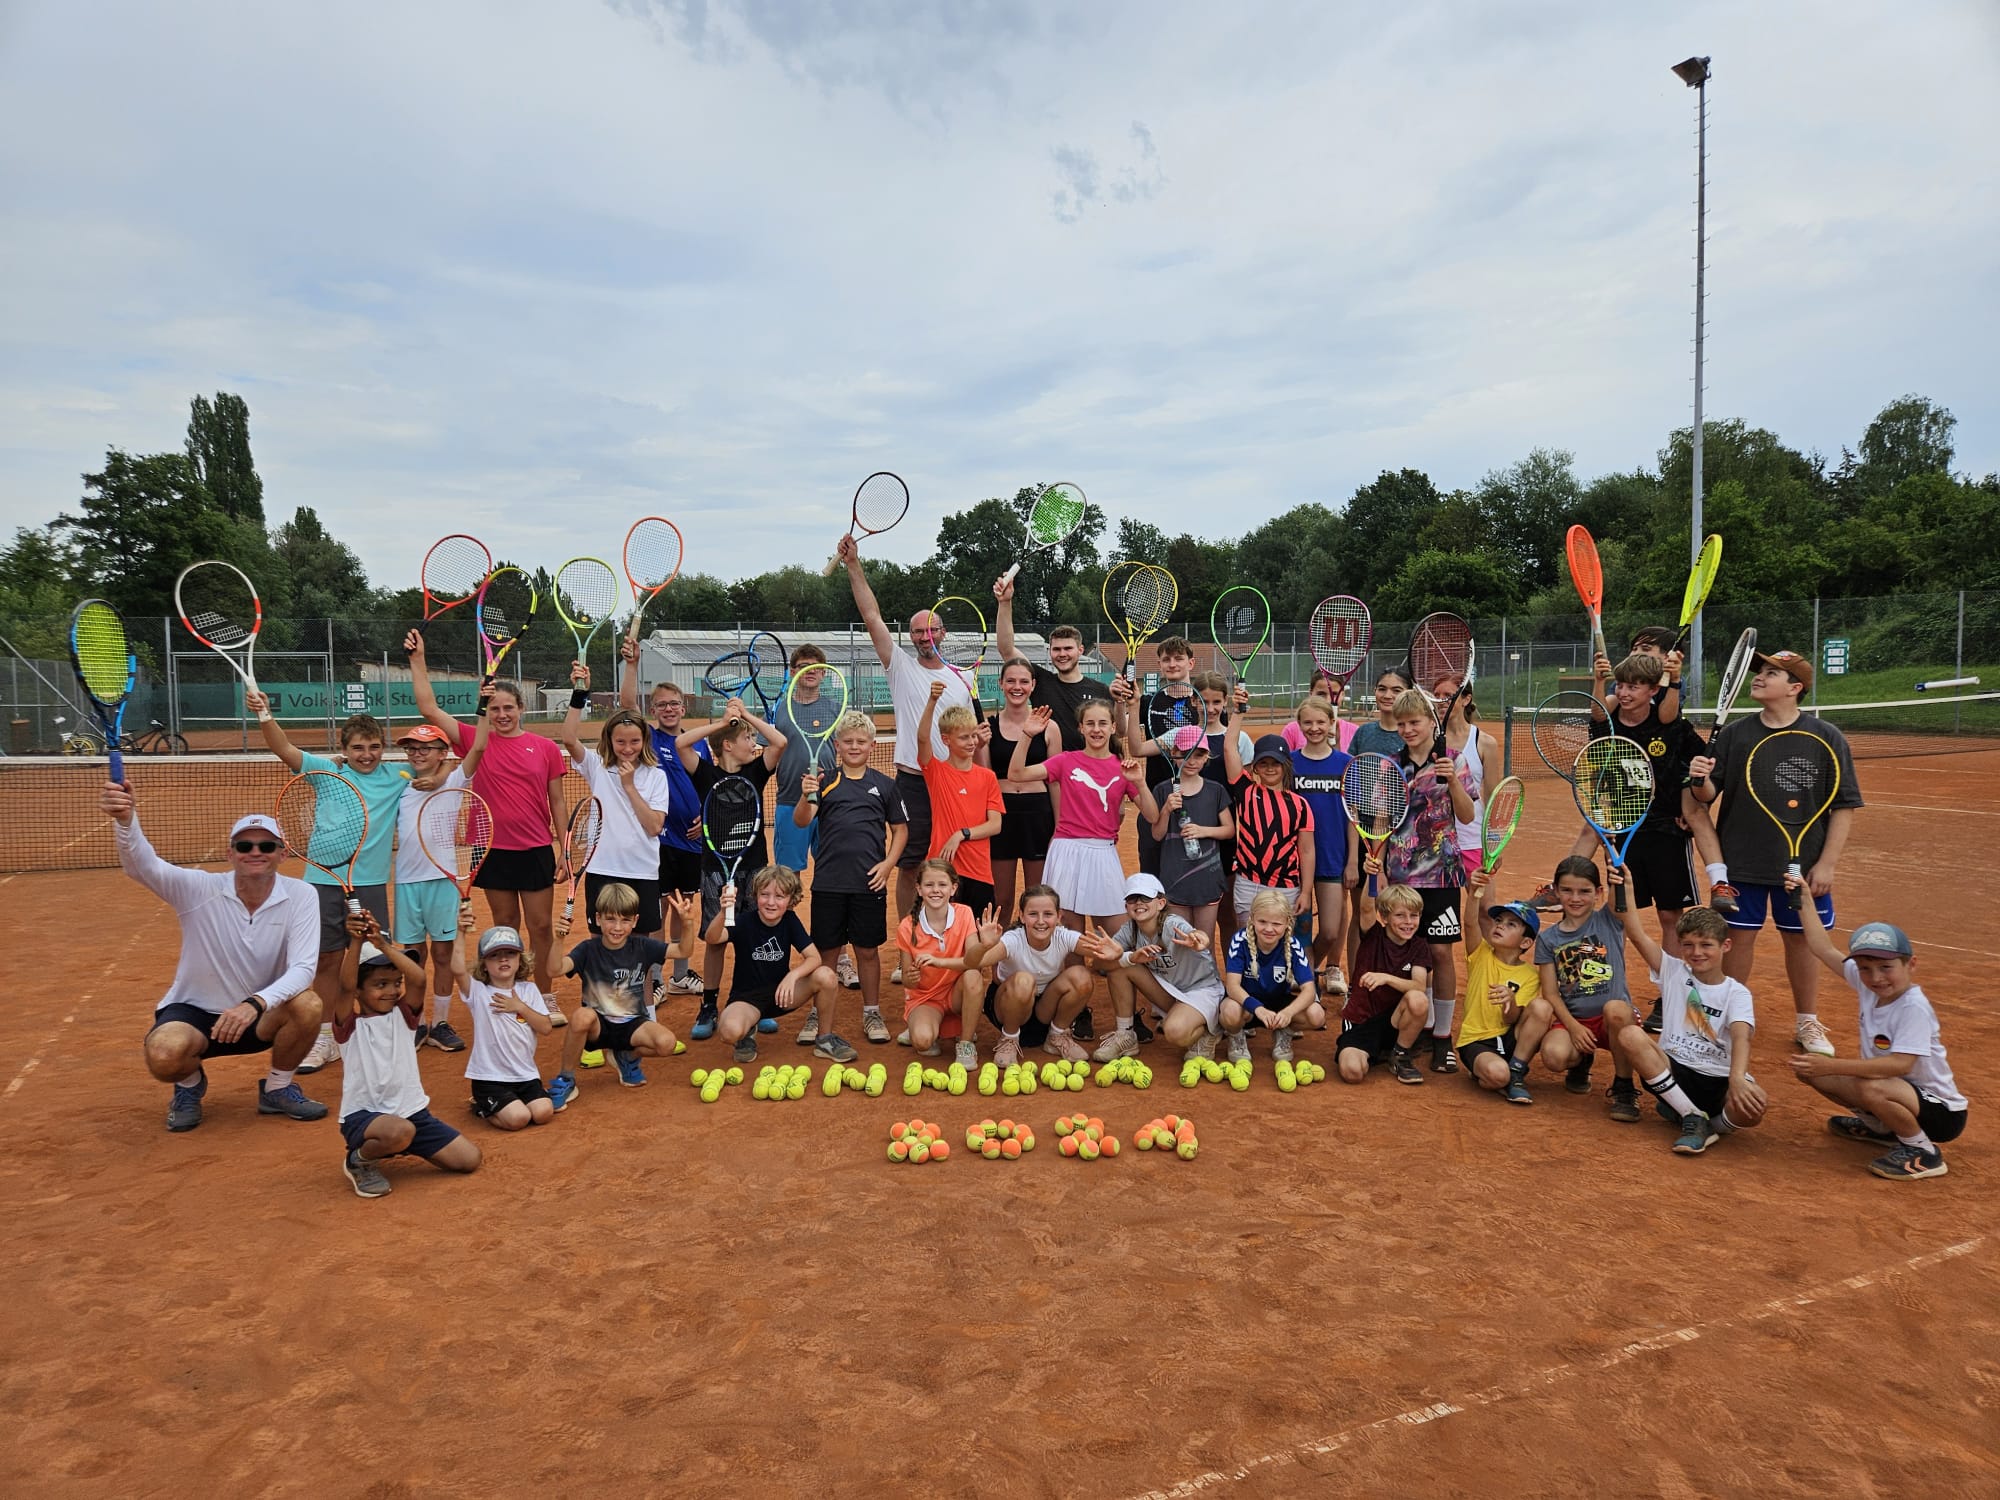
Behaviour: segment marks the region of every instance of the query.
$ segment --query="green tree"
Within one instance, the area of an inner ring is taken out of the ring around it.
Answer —
[[[1487,473],[1478,487],[1478,506],[1485,516],[1496,554],[1510,560],[1519,573],[1522,592],[1549,586],[1562,576],[1565,563],[1565,541],[1569,528],[1579,520],[1583,491],[1573,472],[1573,455],[1565,450],[1537,449],[1512,466]]]
[[[1833,556],[1821,542],[1835,531],[1832,485],[1821,462],[1785,445],[1775,434],[1735,419],[1704,423],[1705,532],[1720,532],[1725,538],[1724,561],[1710,601],[1715,604],[1813,596],[1833,574]],[[1678,429],[1659,455],[1660,491],[1643,556],[1625,601],[1660,609],[1679,605],[1691,560],[1689,503],[1692,468],[1692,429]]]
[[[197,480],[208,492],[215,505],[231,518],[261,527],[265,524],[262,481],[256,470],[251,451],[247,405],[239,395],[218,393],[212,402],[198,395],[192,398],[184,452]]]
[[[968,597],[990,615],[991,589],[995,579],[1018,561],[1022,565],[1015,582],[1014,618],[1026,629],[1049,619],[1067,582],[1077,574],[1101,572],[1096,543],[1106,527],[1103,510],[1091,505],[1078,529],[1051,553],[1028,553],[1025,542],[1025,519],[1043,486],[1022,486],[1011,499],[988,498],[967,510],[946,516],[940,524],[936,548],[940,591]]]
[[[0,633],[6,634],[18,649],[30,655],[59,659],[66,648],[66,621],[83,591],[76,585],[74,548],[53,528],[18,528],[12,542],[0,552]]]
[[[1435,611],[1451,611],[1469,620],[1503,613],[1518,599],[1519,573],[1512,559],[1479,550],[1446,550],[1430,549],[1407,558],[1391,581],[1376,594],[1374,611],[1378,619],[1400,622],[1415,621]]]
[[[1237,545],[1232,581],[1248,581],[1259,587],[1270,600],[1275,622],[1303,622],[1320,600],[1337,593],[1359,593],[1365,586],[1357,570],[1357,551],[1351,539],[1351,516],[1342,516],[1315,502],[1296,507],[1242,536]]]
[[[79,515],[63,514],[54,524],[75,542],[78,576],[129,617],[157,617],[174,613],[173,585],[181,570],[193,561],[211,558],[234,562],[256,582],[268,557],[261,529],[235,523],[213,504],[184,454],[131,455],[114,448],[107,452],[103,471],[85,475]]]
[[[1345,569],[1346,591],[1366,599],[1397,574],[1427,520],[1441,506],[1442,498],[1427,474],[1407,467],[1397,472],[1383,471],[1375,481],[1357,490],[1344,509],[1346,542],[1349,555]]]
[[[1887,493],[1906,480],[1920,474],[1948,474],[1954,457],[1953,434],[1957,420],[1951,412],[1921,396],[1908,394],[1880,410],[1861,438],[1856,486],[1864,497]]]
[[[297,619],[356,618],[366,614],[374,600],[363,568],[354,551],[327,532],[312,508],[300,506],[292,519],[271,533],[271,550],[287,581],[284,610]]]

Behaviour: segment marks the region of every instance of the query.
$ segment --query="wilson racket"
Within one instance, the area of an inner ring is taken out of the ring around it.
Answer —
[[[848,685],[844,674],[834,666],[808,662],[794,672],[785,694],[786,718],[807,748],[807,768],[823,776],[831,764],[826,755],[827,747],[848,704]],[[807,802],[817,804],[820,795],[815,791],[807,795]]]
[[[455,534],[443,538],[433,544],[423,559],[420,578],[423,592],[423,620],[418,629],[427,633],[428,624],[442,614],[474,598],[492,570],[491,552],[484,543],[469,535]]]
[[[1498,783],[1485,797],[1480,826],[1481,850],[1481,870],[1489,874],[1498,866],[1504,850],[1515,834],[1525,805],[1525,787],[1519,778],[1510,776]]]
[[[1438,612],[1425,617],[1418,625],[1411,639],[1409,658],[1416,686],[1426,694],[1436,721],[1436,746],[1443,748],[1447,723],[1460,698],[1471,689],[1474,642],[1469,623],[1450,612]],[[1436,691],[1446,680],[1455,684],[1449,697],[1440,701]]]
[[[331,878],[342,890],[349,915],[358,915],[362,908],[353,894],[352,867],[367,837],[369,822],[365,803],[359,791],[339,773],[328,771],[304,771],[291,776],[281,791],[276,814],[287,847],[294,855]]]
[[[125,704],[136,679],[137,664],[120,614],[106,601],[92,598],[79,602],[72,614],[69,627],[69,650],[74,673],[102,730],[109,756],[109,781],[121,785],[125,783],[124,766],[120,745]]]
[[[576,660],[587,665],[590,646],[599,630],[612,619],[621,600],[617,575],[608,563],[593,557],[579,557],[563,563],[553,579],[553,602],[558,615],[569,629],[577,648]]]
[[[635,601],[628,631],[629,638],[637,640],[644,611],[677,576],[684,558],[683,536],[672,522],[660,517],[645,517],[629,528],[623,547],[623,564]]]
[[[1036,498],[1025,521],[1027,548],[1030,555],[1048,553],[1060,546],[1079,528],[1087,512],[1087,501],[1080,487],[1067,481],[1047,486]],[[1023,563],[1017,560],[1003,576],[1001,582],[1012,582]]]
[[[1315,663],[1338,683],[1343,699],[1352,677],[1366,662],[1372,643],[1372,616],[1367,605],[1353,596],[1337,595],[1322,600],[1313,610],[1308,623],[1308,645]]]
[[[976,704],[979,699],[978,672],[990,649],[988,624],[982,610],[972,601],[960,596],[947,596],[931,608],[940,632],[935,649],[942,660],[954,669]]]
[[[720,776],[707,795],[703,805],[703,842],[720,869],[725,883],[720,898],[725,927],[734,927],[737,873],[743,861],[762,833],[762,796],[747,778],[733,773]]]
[[[1591,633],[1592,665],[1594,671],[1597,658],[1608,656],[1602,631],[1603,580],[1600,560],[1594,538],[1585,526],[1578,524],[1569,528],[1566,540],[1567,561],[1573,585],[1588,614]]]
[[[1710,741],[1711,745],[1752,674],[1759,634],[1753,626],[1744,630],[1733,647],[1719,679],[1716,703],[1714,728]],[[1708,778],[1702,777],[1699,784],[1706,784]]]
[[[778,702],[782,701],[787,690],[789,678],[789,660],[787,651],[781,640],[769,631],[760,631],[752,636],[749,646],[753,669],[750,685],[762,707],[762,718],[769,723]]]
[[[482,686],[493,681],[502,663],[532,626],[539,610],[540,598],[532,577],[517,566],[503,565],[492,572],[481,587],[475,609],[483,659]],[[525,590],[525,606],[520,600]]]
[[[742,698],[756,680],[759,662],[755,653],[747,649],[728,653],[715,659],[705,671],[702,680],[702,687],[716,699],[715,711],[718,715],[723,712],[728,700]]]
[[[1654,792],[1653,767],[1643,745],[1618,734],[1606,734],[1591,740],[1578,755],[1573,765],[1572,784],[1574,798],[1584,817],[1602,841],[1612,866],[1622,870],[1630,843],[1652,807]],[[1614,906],[1618,912],[1626,911],[1626,887],[1622,881],[1614,887]]]
[[[593,794],[580,799],[570,812],[563,838],[564,860],[569,879],[569,886],[557,932],[566,937],[571,929],[576,899],[601,837],[603,825],[602,804]]]
[[[1801,850],[1807,834],[1832,805],[1841,785],[1839,760],[1828,742],[1816,734],[1796,729],[1779,731],[1763,737],[1751,750],[1743,773],[1751,798],[1777,826],[1787,845],[1789,875],[1803,878]],[[1788,885],[1782,894],[1788,909],[1797,909],[1797,895]]]
[[[253,664],[255,645],[262,623],[261,600],[247,576],[231,564],[212,560],[193,563],[181,572],[175,584],[175,603],[183,626],[204,645],[222,657],[250,691],[258,691]]]
[[[1572,783],[1577,757],[1594,736],[1603,732],[1609,717],[1603,704],[1586,692],[1568,690],[1551,695],[1532,711],[1531,736],[1536,753],[1548,767],[1565,781]]]
[[[1129,561],[1119,563],[1107,572],[1101,591],[1101,601],[1107,620],[1118,630],[1128,649],[1123,675],[1127,681],[1135,680],[1139,647],[1165,623],[1178,601],[1178,583],[1170,572],[1149,562]]]
[[[1246,680],[1250,663],[1268,642],[1271,631],[1271,610],[1267,597],[1252,585],[1237,585],[1223,591],[1216,599],[1211,612],[1211,634],[1216,646],[1231,662],[1234,669],[1232,685]]]
[[[910,494],[904,481],[893,472],[879,471],[865,479],[855,492],[850,527],[847,534],[850,538],[883,533],[897,525],[907,513],[910,503]],[[839,564],[838,554],[828,560],[823,570],[823,576],[831,576]]]
[[[1715,581],[1722,557],[1723,543],[1720,534],[1710,534],[1706,538],[1691,570],[1685,587],[1678,632],[1672,649],[1679,652],[1688,635],[1695,617],[1703,607]]]
[[[1344,807],[1362,841],[1382,845],[1391,837],[1409,814],[1409,789],[1402,768],[1395,758],[1371,751],[1353,755],[1340,781]],[[1378,876],[1371,872],[1368,885],[1370,896],[1377,894]]]
[[[469,891],[492,846],[494,829],[490,807],[480,795],[467,787],[447,787],[429,792],[418,806],[418,838],[424,858],[455,886],[460,902],[459,918],[461,939],[470,939],[473,914]]]

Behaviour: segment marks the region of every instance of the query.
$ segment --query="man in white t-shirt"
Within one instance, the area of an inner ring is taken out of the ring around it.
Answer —
[[[232,825],[226,873],[181,868],[162,860],[141,831],[130,787],[108,782],[100,795],[100,808],[114,823],[118,859],[125,873],[172,905],[181,929],[181,948],[173,982],[158,1003],[143,1046],[146,1065],[156,1079],[174,1085],[166,1128],[178,1134],[198,1127],[207,1086],[204,1062],[211,1057],[271,1052],[271,1070],[258,1087],[258,1112],[306,1121],[324,1119],[328,1107],[305,1096],[292,1076],[318,1034],[323,1002],[311,987],[320,955],[320,901],[306,882],[277,873],[285,852],[278,823],[265,814],[246,814]]]
[[[942,682],[945,690],[933,713],[932,756],[948,760],[950,752],[935,727],[953,704],[978,712],[971,693],[959,672],[944,662],[936,649],[943,633],[941,624],[929,610],[913,613],[908,627],[915,654],[903,652],[882,617],[879,603],[865,576],[854,537],[843,536],[835,554],[847,571],[854,600],[889,682],[895,718],[895,773],[908,821],[907,844],[897,871],[896,912],[900,915],[912,911],[917,901],[916,870],[929,855],[931,840],[931,802],[916,752],[915,727],[929,701],[932,682]],[[900,980],[900,969],[890,981]]]

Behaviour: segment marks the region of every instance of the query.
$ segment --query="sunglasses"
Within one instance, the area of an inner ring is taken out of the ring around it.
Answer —
[[[277,842],[269,840],[256,841],[248,840],[236,840],[232,846],[236,853],[243,854],[254,852],[265,854],[276,852],[280,846]]]

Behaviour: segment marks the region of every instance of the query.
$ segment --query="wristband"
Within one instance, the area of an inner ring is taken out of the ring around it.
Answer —
[[[255,1006],[260,1018],[268,1012],[268,1005],[258,996],[252,995],[245,998],[244,1002]]]
[[[273,715],[268,708],[258,711],[257,718],[258,723],[264,723],[272,721]]]
[[[1128,951],[1121,953],[1119,960],[1119,967],[1124,968],[1131,967],[1133,960],[1133,954]]]
[[[570,707],[574,709],[580,709],[588,706],[590,696],[589,689],[578,687],[573,690],[570,701]]]

